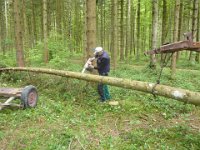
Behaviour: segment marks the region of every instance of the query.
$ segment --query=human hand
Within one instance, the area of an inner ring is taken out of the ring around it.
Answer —
[[[91,62],[95,60],[97,58],[93,57],[91,58],[89,58],[90,63]]]
[[[90,69],[94,69],[94,66],[92,64],[88,64],[88,68]]]

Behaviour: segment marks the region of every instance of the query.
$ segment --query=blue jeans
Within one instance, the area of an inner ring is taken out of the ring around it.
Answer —
[[[108,88],[108,86],[102,83],[99,83],[98,86],[98,92],[100,96],[101,100],[102,101],[103,101],[107,100],[111,98]],[[108,74],[106,73],[102,73],[104,74],[98,74],[101,76],[108,76]]]

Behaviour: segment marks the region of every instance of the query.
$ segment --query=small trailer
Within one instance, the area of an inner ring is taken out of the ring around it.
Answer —
[[[37,105],[38,97],[37,89],[34,86],[30,85],[23,88],[0,88],[0,97],[4,99],[1,99],[0,100],[0,109],[1,111],[4,107],[11,106],[16,106],[22,108],[32,108],[36,106]],[[17,103],[16,101],[15,103],[12,101],[16,100],[19,100],[20,99],[21,101]],[[1,101],[3,100],[3,102]]]

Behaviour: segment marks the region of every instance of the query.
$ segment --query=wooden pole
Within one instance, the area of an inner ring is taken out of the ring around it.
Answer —
[[[119,87],[135,90],[148,93],[152,93],[153,88],[154,89],[154,93],[157,95],[181,101],[185,103],[188,103],[196,105],[200,105],[200,93],[191,91],[184,89],[177,88],[159,84],[155,86],[155,83],[151,83],[126,79],[121,78],[107,77],[89,74],[87,74],[76,72],[67,71],[51,69],[37,68],[13,67],[15,68],[1,68],[0,70],[1,72],[10,71],[26,71],[30,72],[43,73],[60,76],[65,77],[73,78],[81,80],[103,83]]]

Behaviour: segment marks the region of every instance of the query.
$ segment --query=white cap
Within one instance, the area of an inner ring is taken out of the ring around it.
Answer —
[[[95,55],[99,52],[103,51],[103,48],[101,47],[96,47],[94,51],[95,51],[94,54]]]

